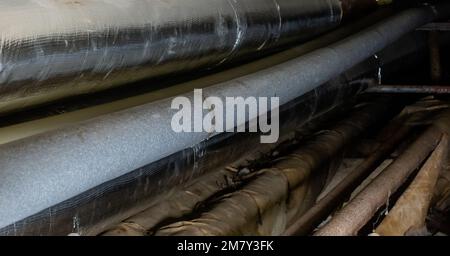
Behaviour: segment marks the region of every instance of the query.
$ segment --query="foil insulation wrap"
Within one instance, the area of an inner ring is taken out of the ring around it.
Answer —
[[[71,96],[94,92],[148,78],[164,76],[193,70],[197,68],[213,68],[240,58],[304,40],[337,26],[342,19],[342,8],[339,0],[134,0],[2,0],[0,7],[0,114]]]
[[[196,184],[205,175],[210,174],[251,153],[264,152],[259,133],[223,133],[209,138],[194,146],[185,148],[159,160],[150,162],[146,165],[94,187],[67,200],[54,204],[28,217],[24,212],[36,206],[21,202],[24,197],[37,196],[32,200],[41,204],[37,198],[41,197],[46,200],[66,194],[70,185],[62,185],[64,178],[60,176],[70,168],[71,178],[68,184],[74,185],[80,176],[89,176],[81,184],[90,183],[98,174],[107,175],[108,171],[97,171],[91,166],[81,175],[79,171],[85,163],[92,159],[110,171],[113,165],[100,159],[99,153],[118,146],[103,146],[100,134],[104,134],[110,143],[116,138],[128,137],[124,140],[132,144],[130,137],[137,137],[139,141],[145,140],[143,134],[154,139],[156,132],[150,133],[143,121],[139,121],[137,127],[120,132],[120,136],[111,135],[110,131],[122,125],[99,124],[97,119],[94,129],[97,139],[87,138],[86,125],[82,125],[68,129],[77,130],[76,139],[82,142],[63,141],[54,137],[48,140],[57,145],[56,150],[46,154],[42,161],[48,164],[51,158],[61,159],[59,151],[75,157],[77,161],[62,160],[64,167],[58,167],[50,172],[60,177],[55,178],[43,173],[36,164],[38,160],[32,159],[33,164],[25,164],[28,174],[20,175],[19,168],[7,166],[5,159],[21,164],[37,152],[47,151],[51,146],[41,141],[36,142],[43,147],[23,146],[25,153],[21,153],[16,144],[0,145],[0,162],[4,169],[0,170],[0,193],[4,197],[0,197],[0,215],[0,235],[66,235],[72,232],[84,235],[97,235],[111,228],[111,224],[117,223],[150,207],[165,213],[152,215],[147,221],[157,226],[167,218],[167,208],[160,205],[164,203],[173,204],[181,207],[175,209],[187,209],[186,204],[193,203],[184,197],[178,205],[174,198],[190,184]],[[377,55],[379,59],[370,58],[323,85],[285,104],[280,107],[280,134],[289,134],[306,125],[335,116],[337,110],[365,88],[350,82],[365,77],[375,77],[379,69],[388,77],[415,63],[423,61],[422,54],[413,54],[426,49],[427,35],[418,34],[406,37]],[[137,117],[152,123],[164,123],[153,121],[151,108],[147,108],[138,115],[128,112],[122,116],[127,118],[115,121],[115,123],[131,124]],[[187,190],[192,197],[198,198],[198,193],[208,191],[209,187],[202,187],[194,192]],[[90,151],[84,147],[87,142],[100,146],[101,150]],[[214,185],[215,189],[223,188],[224,176],[220,175]],[[283,77],[289,78],[298,73],[296,69],[289,73],[285,73]],[[291,80],[281,80],[280,88],[290,84]],[[8,225],[7,221],[11,215],[18,221]],[[38,186],[24,185],[25,180],[31,180]],[[33,137],[27,141],[33,143],[41,138]],[[38,184],[42,181],[54,184],[49,186]],[[169,134],[167,129],[152,129],[153,132],[159,130]],[[148,154],[149,149],[143,150],[133,145],[133,147]],[[62,133],[64,138],[72,137],[69,133]],[[161,153],[162,147],[160,143],[156,150]],[[249,80],[243,79],[242,84],[249,84]],[[124,157],[111,157],[122,161]],[[21,179],[10,179],[12,175]],[[53,136],[50,133],[41,137]],[[58,186],[62,191],[55,192]],[[18,205],[17,210],[13,209],[14,205]],[[100,128],[106,125],[107,130]],[[312,175],[316,178],[321,175]],[[14,213],[8,216],[9,211]]]

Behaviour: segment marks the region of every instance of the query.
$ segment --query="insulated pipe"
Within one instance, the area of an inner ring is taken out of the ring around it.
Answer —
[[[215,67],[237,58],[261,53],[280,46],[310,38],[334,27],[340,23],[342,15],[340,0],[184,0],[105,0],[89,1],[85,0],[71,1],[37,0],[2,0],[0,6],[0,113],[6,112],[70,96],[93,92],[147,78],[187,71],[202,67]]]
[[[392,152],[404,139],[409,132],[410,128],[400,124],[399,120],[396,120],[388,127],[389,135],[386,130],[381,136],[381,145],[376,148],[372,154],[359,165],[342,181],[335,187],[323,198],[313,206],[302,216],[291,225],[287,229],[283,234],[286,236],[301,236],[308,235],[336,209],[345,200],[349,197],[352,193]]]
[[[190,148],[211,137],[210,133],[174,133],[171,128],[171,120],[175,112],[171,108],[172,99],[166,99],[102,117],[50,133],[39,135],[0,146],[0,195],[0,228],[8,225],[81,193],[87,190],[186,148]],[[366,59],[412,30],[450,12],[450,4],[443,4],[437,7],[433,6],[407,10],[343,41],[298,58],[262,71],[210,87],[204,89],[203,93],[204,97],[214,96],[223,99],[227,97],[279,97],[280,103],[284,104],[314,89]],[[236,121],[237,126],[257,117],[248,113],[245,118]],[[187,97],[192,100],[192,95],[188,94]]]
[[[110,228],[112,224],[119,222],[147,208],[155,205],[160,200],[170,200],[170,195],[179,189],[179,185],[197,180],[191,176],[192,171],[201,174],[236,161],[251,150],[260,150],[258,134],[222,134],[191,148],[183,150],[110,181],[13,224],[0,230],[0,235],[65,235],[69,233],[78,233],[84,235],[96,235]],[[25,130],[38,134],[45,132],[46,124],[52,130],[110,113],[155,101],[169,97],[191,91],[195,88],[203,88],[262,70],[293,59],[347,37],[391,15],[391,11],[382,10],[354,23],[349,24],[309,42],[290,49],[250,63],[209,76],[173,87],[108,104],[38,120],[18,126],[10,126],[0,130],[0,145],[9,141],[2,141],[4,135],[12,141],[31,136]],[[280,134],[289,134],[297,127],[342,103],[360,91],[362,87],[354,87],[344,81],[350,81],[372,72],[377,68],[378,61],[368,60],[330,82],[282,107],[280,114]],[[386,63],[426,47],[426,37],[409,37],[401,40],[378,55]],[[170,177],[172,167],[176,165],[182,175]],[[398,51],[396,45],[402,45],[402,54]],[[11,136],[10,132],[17,133],[20,137]],[[75,215],[79,225],[73,225]]]
[[[357,235],[357,233],[391,197],[412,174],[416,170],[424,163],[440,142],[442,138],[450,129],[450,111],[445,111],[439,119],[429,128],[390,165],[379,175],[362,191],[354,198],[341,210],[324,226],[313,235],[318,236],[342,236]]]
[[[187,184],[198,180],[192,177],[193,170],[199,175],[217,169],[237,160],[254,150],[262,151],[258,134],[221,134],[190,149],[186,149],[126,174],[49,208],[0,230],[0,235],[65,235],[69,233],[78,233],[84,235],[95,235],[111,228],[111,224],[115,224],[150,207],[160,208],[159,200],[171,200],[171,195]],[[329,82],[283,106],[280,113],[280,130],[284,137],[296,128],[317,117],[326,118],[323,113],[327,112],[326,116],[332,116],[331,109],[341,105],[363,88],[346,83],[367,74],[375,73],[379,62],[369,59]],[[176,86],[177,90],[167,88],[155,94],[161,99],[191,91],[194,88],[204,88],[222,82],[274,66],[328,45],[355,33],[389,16],[391,11],[382,10],[356,22],[345,26],[309,42],[263,59],[209,76]],[[31,130],[36,134],[43,133],[43,127],[50,125],[51,130],[56,130],[58,126],[72,124],[98,116],[106,110],[110,113],[129,108],[154,101],[155,92],[104,105],[60,115],[42,120],[44,125],[38,120],[19,126],[15,125],[0,130],[0,135],[8,137],[13,141],[19,138],[10,137],[12,131],[23,138],[30,136],[25,130]],[[408,36],[378,54],[385,65],[426,47],[426,36]],[[182,174],[173,177],[169,174],[175,165]],[[398,68],[387,68],[384,73],[396,72]],[[398,45],[402,45],[402,51],[398,51]]]
[[[242,76],[260,71],[296,58],[345,38],[393,14],[391,10],[380,10],[370,15],[353,23],[341,27],[315,39],[289,49],[252,62],[229,69],[204,77],[183,83],[170,86],[159,90],[137,95],[133,97],[129,97],[115,101],[67,112],[63,110],[64,113],[26,122],[20,121],[15,125],[4,126],[1,123],[0,134],[0,144],[6,143],[66,126],[70,124],[74,124],[103,115],[123,110],[192,91],[195,88],[205,88],[219,83],[228,81]],[[422,38],[414,38],[410,39],[419,43],[403,43],[406,45],[412,45],[412,47],[402,47],[409,53],[415,50],[426,43]],[[389,62],[388,58],[393,55],[388,53],[384,56],[380,56],[385,62]],[[59,105],[46,107],[53,113],[54,108],[60,109]],[[156,87],[161,88],[161,85],[155,84]],[[153,83],[147,86],[154,86]]]
[[[171,200],[180,189],[184,191],[186,184],[198,183],[198,176],[224,167],[239,160],[249,154],[266,152],[265,148],[272,148],[276,145],[259,145],[259,134],[246,134],[224,133],[202,142],[194,147],[182,150],[167,157],[140,168],[51,207],[7,227],[0,229],[0,235],[28,236],[33,235],[66,235],[70,233],[77,233],[83,235],[98,235],[123,220],[148,208],[156,207],[160,209],[159,202]],[[287,135],[294,132],[296,128],[303,125],[307,122],[318,122],[317,117],[324,118],[323,114],[332,115],[329,111],[360,92],[361,88],[340,82],[345,78],[339,78],[281,107],[280,114],[280,130],[283,137],[279,142],[285,141]],[[224,175],[213,184],[215,189],[220,190],[224,181]],[[374,63],[363,63],[370,71],[375,68]],[[212,195],[203,195],[207,198]],[[207,192],[202,190],[202,194]],[[75,225],[71,223],[80,223]]]
[[[304,143],[292,153],[277,159],[272,167],[258,171],[254,179],[237,191],[229,194],[217,203],[212,205],[211,209],[200,214],[198,218],[174,223],[159,230],[155,235],[177,235],[188,236],[205,235],[212,236],[259,235],[280,235],[292,220],[286,214],[285,205],[293,191],[306,184],[319,175],[322,167],[352,142],[371,127],[390,118],[390,112],[395,106],[390,99],[384,99],[374,102],[356,111],[329,129],[323,131],[309,141]],[[293,201],[302,207],[309,208],[308,202],[298,198]],[[266,222],[271,223],[277,223],[272,229],[260,227]],[[265,216],[275,208],[275,215]],[[271,193],[267,193],[269,187]]]

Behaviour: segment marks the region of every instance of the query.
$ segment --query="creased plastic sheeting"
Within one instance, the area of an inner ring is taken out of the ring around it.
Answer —
[[[79,233],[83,235],[96,235],[111,227],[109,225],[117,223],[130,216],[144,210],[148,207],[170,199],[184,185],[195,180],[200,176],[216,168],[230,163],[251,152],[260,150],[260,138],[258,133],[225,133],[206,140],[195,146],[188,148],[107,182],[84,193],[42,211],[30,217],[3,228],[0,228],[0,235],[66,235],[71,232]],[[340,79],[336,80],[313,91],[281,107],[280,112],[280,130],[282,134],[293,132],[295,128],[314,118],[327,112],[361,91],[361,88],[352,86],[348,84],[341,84]],[[21,204],[21,215],[25,205]],[[6,210],[0,214],[6,214]]]
[[[212,236],[249,235],[281,235],[291,222],[303,214],[306,209],[314,205],[315,199],[319,194],[325,184],[327,172],[320,169],[329,168],[324,163],[328,162],[334,158],[353,140],[370,127],[379,122],[386,122],[386,115],[395,105],[386,100],[381,102],[373,103],[354,113],[351,117],[340,122],[330,130],[321,131],[310,141],[303,141],[295,151],[274,161],[274,165],[270,168],[259,171],[258,175],[241,189],[226,195],[221,198],[206,211],[193,219],[173,223],[159,230],[155,235],[179,235],[190,236],[207,235]]]
[[[116,178],[173,154],[183,149],[189,148],[211,138],[211,133],[176,133],[172,131],[170,121],[175,111],[170,109],[172,98],[167,99],[99,117],[73,126],[10,143],[0,146],[0,156],[2,184],[9,184],[1,187],[0,205],[4,206],[0,212],[0,226],[6,226]],[[251,97],[270,97],[277,94],[282,106],[303,95],[313,92],[323,84],[373,55],[409,32],[443,14],[450,10],[450,4],[439,6],[437,13],[430,7],[405,11],[343,41],[265,70],[203,89],[203,96],[215,96],[222,99],[230,96]],[[185,175],[193,177],[195,173],[184,173],[177,169],[167,173],[173,181]],[[237,127],[258,117],[247,111],[248,115],[237,122]],[[192,98],[191,94],[184,94],[188,98]]]
[[[273,48],[290,42],[308,38],[333,27],[340,22],[342,13],[339,0],[164,0],[80,0],[76,1],[50,0],[5,0],[0,2],[0,112],[5,112],[28,106],[42,103],[69,96],[92,92],[150,77],[160,76],[201,67],[214,67],[244,55]]]
[[[110,228],[112,224],[118,223],[130,216],[153,206],[160,209],[168,209],[164,202],[173,201],[173,195],[177,193],[187,184],[198,181],[198,177],[216,168],[230,163],[254,150],[260,151],[261,147],[259,133],[227,134],[216,136],[199,144],[176,153],[93,188],[77,196],[42,211],[30,217],[0,229],[0,235],[66,235],[71,232],[79,233],[83,235],[96,235]],[[282,106],[280,112],[280,134],[286,134],[320,116],[353,97],[363,88],[347,83],[364,75],[375,74],[379,63],[375,59],[371,58],[326,84]],[[407,36],[378,55],[384,65],[388,67],[382,71],[387,76],[410,64],[398,61],[420,49],[426,49],[426,35],[418,34],[414,36]],[[155,214],[154,219],[146,221],[156,224],[167,216]],[[188,200],[183,197],[183,210],[188,206]],[[202,188],[203,196],[208,197],[208,189]],[[419,61],[420,57],[414,57],[413,63]],[[125,136],[137,133],[133,129],[133,133],[120,135]],[[21,206],[21,214],[25,208]],[[13,199],[17,201],[17,194]],[[68,143],[72,149],[73,144]]]

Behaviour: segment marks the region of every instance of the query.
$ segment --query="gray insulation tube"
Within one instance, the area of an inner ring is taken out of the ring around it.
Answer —
[[[183,0],[89,0],[67,1],[43,0],[2,0],[0,4],[0,113],[6,112],[75,95],[93,92],[147,78],[183,72],[202,67],[215,67],[240,57],[262,52],[293,42],[306,39],[336,26],[341,22],[342,10],[339,0]]]
[[[80,124],[53,132],[39,135],[0,146],[0,212],[0,227],[6,226],[79,194],[98,185],[113,179],[186,148],[192,147],[212,136],[207,133],[172,133],[171,120],[175,112],[170,108],[172,98],[97,118]],[[267,97],[276,96],[280,97],[280,103],[284,104],[314,89],[366,59],[412,30],[450,11],[450,4],[443,4],[437,8],[427,7],[405,11],[345,40],[272,68],[223,83],[204,89],[204,96],[227,97]],[[257,117],[249,115],[247,120],[239,120],[238,125]],[[179,170],[173,169],[174,177]],[[185,97],[193,98],[190,94]]]

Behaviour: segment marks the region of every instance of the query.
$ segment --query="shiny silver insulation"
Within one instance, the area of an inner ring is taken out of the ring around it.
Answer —
[[[196,145],[211,139],[211,133],[176,133],[172,131],[170,122],[175,112],[170,108],[172,98],[163,100],[107,115],[55,131],[38,135],[0,146],[0,223],[0,227],[4,227],[109,181],[187,148],[197,150]],[[381,22],[363,31],[336,43],[276,66],[204,89],[203,94],[206,97],[214,96],[223,99],[227,97],[270,97],[277,94],[282,105],[310,92],[314,92],[320,86],[374,55],[410,32],[423,25],[436,19],[450,16],[450,2],[439,5],[407,10]],[[244,119],[237,120],[236,126],[242,125],[258,117],[248,112]],[[173,180],[179,179],[181,171],[175,168],[168,173]],[[183,95],[191,99],[192,94]]]
[[[339,24],[342,14],[340,0],[143,0],[2,0],[0,4],[0,113],[14,110],[70,96],[93,92],[146,78],[166,75],[202,67],[214,67],[249,54],[270,49],[316,35]]]

